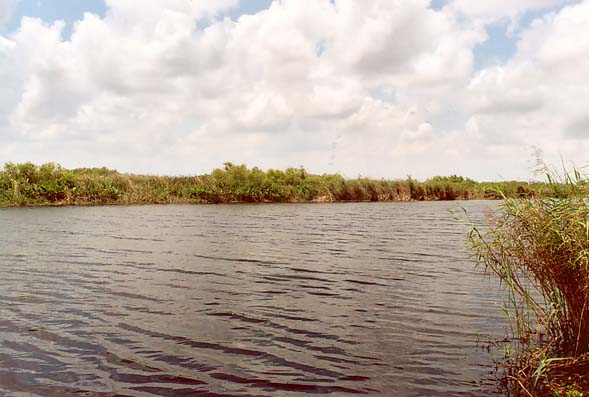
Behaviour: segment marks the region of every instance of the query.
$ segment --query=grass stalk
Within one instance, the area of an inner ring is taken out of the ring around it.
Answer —
[[[538,197],[505,197],[487,228],[483,229],[476,225],[471,226],[469,238],[478,262],[487,273],[496,275],[508,291],[508,302],[505,309],[510,323],[510,339],[513,343],[504,360],[504,382],[510,395],[518,396],[589,395],[589,371],[583,372],[584,365],[589,368],[589,205],[588,199],[589,187],[588,179],[577,170],[561,175],[546,169],[547,181],[546,188],[549,194]]]

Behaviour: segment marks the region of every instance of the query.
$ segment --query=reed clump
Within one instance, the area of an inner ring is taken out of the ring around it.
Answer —
[[[545,184],[512,181],[495,183],[478,182],[458,176],[443,177],[439,176],[421,182],[409,177],[404,180],[382,180],[363,178],[347,179],[338,174],[313,175],[302,168],[289,168],[285,170],[266,170],[228,163],[208,174],[196,176],[183,176],[173,177],[125,174],[106,168],[90,168],[66,169],[55,163],[39,165],[28,163],[19,164],[7,163],[0,172],[0,206],[53,205],[143,204],[265,202],[327,202],[350,201],[392,201],[482,199],[501,199],[500,190],[510,197],[537,197],[547,193]]]
[[[576,170],[561,177],[553,172],[547,172],[548,180],[545,187],[550,193],[540,198],[523,197],[515,198],[505,197],[488,228],[471,227],[470,239],[478,260],[487,272],[494,274],[508,287],[509,301],[504,310],[510,321],[511,344],[505,348],[503,381],[510,395],[519,396],[589,396],[589,204],[588,200],[589,186],[588,179]]]

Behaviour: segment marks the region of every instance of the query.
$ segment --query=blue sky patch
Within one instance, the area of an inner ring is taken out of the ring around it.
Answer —
[[[516,46],[517,38],[512,35],[508,35],[507,31],[510,23],[508,19],[505,19],[505,21],[487,26],[488,39],[474,49],[475,65],[475,70],[479,70],[505,62],[512,57],[516,50]]]
[[[60,20],[65,22],[64,36],[69,38],[74,23],[82,19],[85,12],[93,13],[102,16],[106,14],[106,5],[104,0],[20,0],[14,2],[11,18],[4,30],[4,33],[10,34],[14,32],[19,28],[21,20],[23,16],[39,18],[46,22],[51,23]]]
[[[231,10],[227,14],[231,19],[235,21],[242,15],[252,15],[270,7],[272,0],[241,0],[238,8]]]
[[[447,3],[449,1],[445,0],[432,0],[429,7],[437,11],[441,10]]]
[[[10,34],[18,30],[21,20],[23,16],[39,18],[48,23],[52,23],[58,20],[63,20],[66,24],[64,31],[64,37],[69,39],[72,29],[74,23],[82,19],[85,12],[89,12],[103,17],[106,13],[106,5],[104,0],[19,0],[14,2],[12,15],[10,20],[2,33],[6,34]],[[239,7],[231,10],[226,14],[220,17],[228,16],[233,20],[237,20],[241,15],[248,14],[255,14],[260,11],[269,8],[273,0],[241,0]],[[205,28],[208,23],[201,22],[198,27]]]

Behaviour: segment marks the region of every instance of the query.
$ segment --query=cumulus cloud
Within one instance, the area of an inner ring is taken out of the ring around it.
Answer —
[[[472,81],[468,90],[469,97],[468,101],[472,116],[472,121],[480,132],[490,143],[504,146],[508,144],[531,145],[539,147],[552,161],[557,162],[559,156],[582,163],[586,161],[587,139],[589,135],[587,118],[589,83],[585,71],[589,66],[589,1],[581,4],[566,7],[558,13],[552,13],[534,21],[523,33],[515,56],[505,64],[481,71]]]
[[[538,139],[549,142],[559,130],[563,139],[578,140],[585,122],[582,103],[569,107],[564,105],[563,83],[577,95],[584,86],[577,83],[585,79],[573,65],[585,65],[587,49],[578,36],[587,32],[583,15],[588,4],[571,7],[536,22],[523,34],[516,56],[506,64],[482,71],[473,78],[473,49],[487,37],[482,25],[464,23],[456,14],[484,16],[490,8],[474,9],[457,0],[438,12],[430,8],[427,0],[359,0],[274,1],[268,9],[233,20],[221,16],[237,4],[237,0],[214,1],[156,0],[139,6],[132,0],[108,0],[106,17],[86,13],[74,26],[70,38],[63,38],[64,23],[48,24],[38,19],[24,18],[18,31],[0,40],[0,78],[4,82],[0,96],[0,158],[7,161],[58,161],[67,166],[107,165],[124,171],[179,174],[207,171],[227,160],[265,167],[305,166],[314,172],[341,172],[352,177],[359,173],[377,177],[430,176],[441,173],[456,173],[479,177],[511,176],[514,169],[526,171],[519,160],[509,160]],[[557,111],[567,108],[562,117],[544,117],[544,110]]]
[[[59,22],[49,25],[37,19],[24,18],[18,31],[12,35],[2,66],[3,73],[10,71],[16,97],[5,97],[4,118],[9,122],[11,141],[22,140],[21,148],[63,147],[80,155],[62,154],[65,159],[81,159],[97,164],[105,162],[125,170],[173,173],[203,171],[229,160],[276,167],[301,164],[319,171],[390,175],[389,170],[379,170],[375,163],[391,160],[391,149],[411,135],[424,141],[424,115],[411,109],[419,109],[467,84],[473,65],[472,48],[482,39],[481,32],[462,29],[445,14],[428,9],[428,1],[351,0],[302,2],[293,0],[275,1],[268,10],[233,21],[215,16],[236,5],[236,1],[188,2],[181,0],[161,0],[139,7],[130,0],[107,0],[108,10],[105,19],[88,13],[74,27],[70,40],[62,37],[63,24]],[[392,103],[370,97],[370,92],[377,86],[394,90],[401,103]],[[213,18],[204,28],[198,27],[203,18]],[[50,159],[50,151],[40,158]]]
[[[499,19],[507,17],[511,19],[515,19],[528,12],[540,11],[555,7],[577,2],[579,0],[479,0],[475,1],[469,0],[451,0],[446,7],[446,11],[457,13],[465,17],[487,23],[491,23]]]
[[[170,12],[180,14],[195,19],[217,16],[221,12],[238,5],[239,0],[192,1],[180,0],[153,0],[144,3],[139,6],[135,0],[105,0],[110,12],[108,13],[120,23],[119,27],[126,27],[148,26],[159,23],[161,13]]]

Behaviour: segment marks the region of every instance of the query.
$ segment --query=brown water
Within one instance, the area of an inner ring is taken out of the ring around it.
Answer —
[[[9,209],[0,210],[0,396],[297,396],[306,394],[412,396],[485,396],[494,386],[489,355],[476,344],[478,340],[502,336],[505,321],[495,303],[502,301],[494,284],[475,270],[465,251],[466,227],[454,221],[449,211],[455,203],[431,202],[427,203],[373,203],[294,205],[164,206]],[[476,218],[494,202],[463,202]]]

